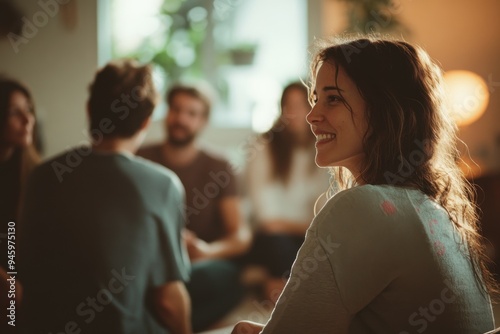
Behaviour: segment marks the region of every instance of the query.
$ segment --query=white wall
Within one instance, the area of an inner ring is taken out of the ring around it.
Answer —
[[[97,0],[91,0],[80,1],[72,0],[77,8],[76,27],[72,30],[65,28],[62,21],[61,12],[53,17],[49,17],[47,24],[39,26],[37,34],[29,39],[29,43],[19,45],[19,52],[16,53],[7,38],[0,39],[0,73],[4,73],[21,80],[29,86],[33,94],[44,137],[45,151],[45,156],[50,156],[84,140],[86,136],[81,132],[86,129],[85,106],[87,95],[87,88],[95,72],[97,65]],[[31,21],[42,9],[37,1],[27,0],[16,1],[23,10],[27,19]],[[46,0],[42,2],[51,2]]]

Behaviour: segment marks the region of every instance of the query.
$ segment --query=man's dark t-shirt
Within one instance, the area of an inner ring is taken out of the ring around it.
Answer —
[[[235,196],[237,193],[234,174],[231,167],[227,161],[221,158],[202,150],[198,154],[194,160],[187,166],[177,167],[165,158],[161,144],[156,144],[141,149],[137,154],[147,159],[160,164],[170,169],[177,174],[185,188],[186,196],[186,216],[187,228],[196,233],[199,238],[205,241],[210,242],[214,241],[223,237],[226,232],[222,219],[220,209],[220,202],[224,197]]]
[[[23,276],[24,295],[22,320],[26,333],[74,332],[89,333],[169,333],[155,317],[150,299],[153,289],[170,281],[188,280],[189,259],[181,241],[181,231],[183,227],[183,190],[180,181],[171,171],[143,159],[123,154],[104,154],[94,153],[84,156],[75,149],[45,163],[35,170],[28,185],[26,200],[22,215],[23,229],[21,262],[19,270]]]

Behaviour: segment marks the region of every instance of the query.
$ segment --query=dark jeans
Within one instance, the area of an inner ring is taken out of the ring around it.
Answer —
[[[193,330],[197,332],[205,329],[219,320],[238,304],[237,303],[243,298],[244,290],[240,282],[240,266],[230,260],[207,260],[193,263],[192,268],[191,278],[188,284],[186,285],[191,298],[192,306],[192,322]]]
[[[248,257],[248,263],[261,265],[267,269],[270,275],[276,278],[284,277],[288,277],[292,265],[296,257],[298,251],[304,241],[304,237],[282,234],[271,234],[257,233],[254,238],[253,246]]]

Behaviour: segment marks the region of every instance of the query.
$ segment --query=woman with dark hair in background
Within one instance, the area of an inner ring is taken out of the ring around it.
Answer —
[[[1,77],[0,82],[0,190],[0,252],[0,278],[0,302],[2,310],[6,310],[7,294],[8,287],[7,282],[8,262],[7,254],[8,246],[7,233],[10,221],[15,223],[16,237],[19,230],[17,223],[19,218],[21,197],[29,174],[39,162],[39,156],[33,144],[35,121],[35,115],[33,99],[28,89],[18,81]],[[20,301],[22,292],[18,281],[16,281],[16,302]],[[8,318],[4,317],[0,329],[7,323]],[[8,239],[13,241],[17,244],[16,240]]]
[[[330,45],[320,50],[313,60],[311,70],[311,111],[306,117],[316,138],[316,162],[319,166],[332,169],[337,184],[330,199],[315,217],[294,263],[289,280],[266,326],[248,322],[239,323],[232,333],[401,333],[484,333],[494,328],[490,295],[498,290],[486,267],[486,259],[478,229],[478,219],[472,199],[473,191],[458,166],[459,152],[456,146],[456,126],[448,115],[443,96],[442,71],[423,49],[402,41],[367,38]]]
[[[264,286],[266,298],[274,303],[282,291],[297,252],[304,240],[305,233],[314,214],[314,205],[319,196],[327,190],[329,177],[327,172],[318,168],[314,163],[314,136],[311,132],[305,118],[310,109],[308,101],[308,91],[306,86],[299,82],[293,82],[284,88],[280,102],[281,113],[271,129],[260,136],[256,144],[248,154],[247,185],[256,234],[249,261],[262,265],[267,271],[268,275]]]

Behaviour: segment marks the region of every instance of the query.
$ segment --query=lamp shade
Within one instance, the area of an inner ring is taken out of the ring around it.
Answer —
[[[489,100],[489,91],[486,83],[480,76],[472,72],[463,70],[453,70],[445,73],[444,76],[447,96],[451,115],[459,126],[464,126],[472,123],[481,117],[487,107]]]

